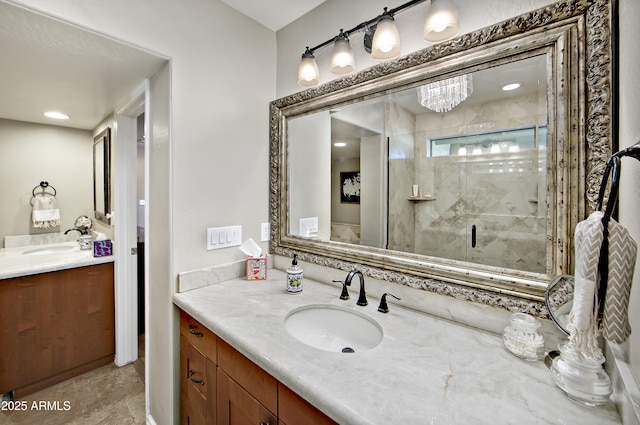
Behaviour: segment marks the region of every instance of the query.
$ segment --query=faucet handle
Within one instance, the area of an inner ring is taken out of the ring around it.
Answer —
[[[381,298],[380,305],[379,303],[378,311],[384,313],[388,313],[389,309],[386,300],[386,296],[389,295],[398,300],[402,300],[401,299],[392,294],[388,293],[384,293]]]
[[[342,291],[340,297],[341,300],[348,300],[350,297],[348,292],[346,283],[344,281],[336,280],[332,280],[332,282],[339,283],[343,284],[342,285]]]

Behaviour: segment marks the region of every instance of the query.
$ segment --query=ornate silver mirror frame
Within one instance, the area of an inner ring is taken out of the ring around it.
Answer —
[[[544,293],[552,276],[572,273],[572,243],[574,226],[594,209],[606,161],[612,150],[612,59],[610,33],[611,6],[608,0],[566,0],[522,15],[360,72],[274,101],[270,105],[270,191],[271,253],[288,256],[295,252],[305,261],[343,270],[358,268],[368,275],[380,279],[505,308],[513,308],[539,315],[544,312]],[[548,88],[549,138],[554,147],[548,156],[548,210],[547,273],[538,274],[337,242],[318,241],[289,234],[288,211],[289,188],[288,157],[288,122],[292,118],[370,98],[452,75],[531,55],[543,51],[550,59]]]
[[[110,224],[110,206],[111,191],[110,172],[111,164],[110,160],[111,150],[111,135],[110,128],[107,128],[94,138],[93,155],[94,183],[94,217],[98,220],[106,224]]]

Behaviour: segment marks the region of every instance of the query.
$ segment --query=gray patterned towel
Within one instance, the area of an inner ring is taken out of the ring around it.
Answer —
[[[608,282],[606,290],[602,328],[604,337],[609,341],[615,343],[624,343],[631,333],[631,329],[628,318],[629,299],[634,271],[637,252],[637,244],[631,237],[626,229],[611,218],[608,225],[609,234],[608,239],[609,246],[608,265]]]

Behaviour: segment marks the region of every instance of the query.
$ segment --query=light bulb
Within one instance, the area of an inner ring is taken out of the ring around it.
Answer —
[[[388,14],[383,14],[377,24],[372,43],[372,48],[371,57],[378,59],[390,59],[399,55],[401,50],[399,33],[392,17]]]

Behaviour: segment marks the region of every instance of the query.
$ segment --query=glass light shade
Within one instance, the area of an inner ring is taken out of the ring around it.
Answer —
[[[330,69],[333,74],[348,74],[356,70],[354,56],[348,39],[343,36],[337,36],[335,42],[330,61]]]
[[[431,0],[431,4],[425,20],[424,33],[424,40],[428,42],[437,42],[444,41],[456,35],[459,30],[459,24],[458,13],[456,8],[451,0]]]
[[[378,22],[376,28],[373,38],[371,56],[376,59],[390,59],[399,55],[401,50],[399,33],[394,20],[390,15],[383,15]]]
[[[310,53],[305,53],[302,57],[301,61],[298,68],[298,85],[302,87],[311,87],[317,85],[319,82],[319,70],[316,62],[314,56]]]

